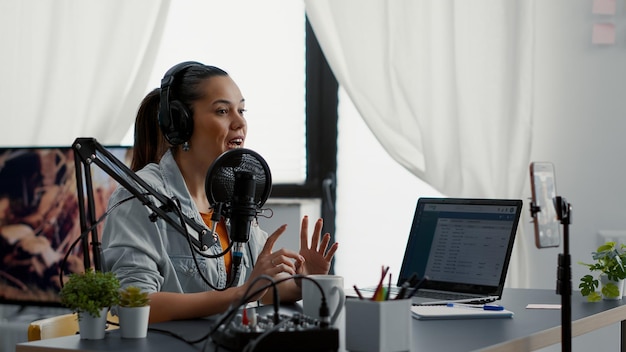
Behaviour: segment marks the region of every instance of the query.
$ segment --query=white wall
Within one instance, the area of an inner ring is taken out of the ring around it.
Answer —
[[[599,245],[598,230],[626,230],[626,206],[624,202],[626,191],[623,181],[626,175],[626,162],[621,155],[626,146],[626,140],[622,137],[626,131],[626,99],[626,15],[623,2],[619,2],[616,16],[601,16],[591,14],[591,0],[537,1],[536,53],[535,58],[535,120],[532,159],[552,161],[556,166],[557,192],[572,204],[573,209],[570,233],[573,277],[576,281],[587,271],[575,262],[582,260],[590,260],[590,252]],[[539,274],[530,279],[532,287],[554,287],[551,275],[540,275],[546,267],[555,264],[558,251],[532,249],[531,271]],[[601,46],[590,43],[593,23],[607,21],[615,23],[617,34],[616,44],[611,46]],[[525,240],[531,240],[529,233]]]
[[[537,25],[535,71],[535,139],[532,152],[533,160],[548,160],[554,162],[556,168],[557,192],[572,204],[573,210],[570,231],[573,288],[577,289],[579,280],[588,271],[576,262],[591,260],[590,252],[600,243],[598,232],[602,230],[626,230],[626,188],[624,184],[626,173],[626,162],[621,154],[625,150],[626,112],[626,12],[623,1],[617,1],[617,13],[613,16],[592,15],[590,1],[536,1]],[[558,250],[539,250],[530,245],[529,265],[532,287],[555,288],[555,268]],[[573,340],[574,350],[592,349],[592,340],[604,339],[603,350],[618,350],[619,327],[615,325],[588,336]],[[603,21],[614,23],[617,31],[616,45],[600,46],[591,44],[592,24]],[[531,236],[527,233],[525,240],[530,244]]]

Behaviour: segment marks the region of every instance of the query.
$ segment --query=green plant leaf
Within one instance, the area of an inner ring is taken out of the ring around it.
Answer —
[[[613,283],[610,282],[602,286],[602,293],[605,297],[610,298],[615,298],[620,296],[620,292],[618,286]]]
[[[591,275],[585,275],[585,276],[581,278],[581,284],[580,282],[579,287],[581,290],[581,294],[584,296],[589,296],[590,294],[595,293],[596,288],[599,286],[599,281],[596,279]]]
[[[587,301],[592,302],[597,302],[602,300],[602,295],[597,292],[591,292],[587,297]]]
[[[591,263],[577,262],[580,264],[588,267],[591,272],[599,272],[598,277],[603,274],[607,276],[609,280],[616,281],[626,279],[626,268],[625,264],[626,254],[626,245],[622,244],[618,247],[616,243],[612,241],[609,241],[598,247],[596,252],[592,252],[592,257],[595,262]],[[597,279],[593,279],[590,274],[582,278],[579,287],[583,296],[589,296],[598,286]]]
[[[140,288],[133,286],[129,286],[120,291],[120,300],[119,305],[123,307],[139,307],[148,306],[149,302],[148,292],[142,292]]]
[[[600,252],[609,251],[615,248],[616,243],[612,241],[609,241],[602,245],[597,248],[597,252]]]
[[[75,312],[80,313],[86,312],[95,317],[100,317],[100,309],[116,305],[119,301],[119,291],[120,283],[114,273],[110,272],[103,272],[95,271],[90,268],[81,274],[77,273],[70,274],[68,282],[65,283],[60,291],[61,303]]]

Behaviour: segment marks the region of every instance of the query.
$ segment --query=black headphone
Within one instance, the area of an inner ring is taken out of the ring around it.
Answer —
[[[175,79],[177,74],[193,66],[199,66],[203,67],[206,65],[193,61],[186,61],[178,64],[169,69],[165,74],[161,81],[160,106],[158,117],[159,126],[167,141],[172,145],[179,145],[185,143],[190,139],[193,132],[193,120],[191,111],[184,103],[176,99],[170,100],[170,89]]]

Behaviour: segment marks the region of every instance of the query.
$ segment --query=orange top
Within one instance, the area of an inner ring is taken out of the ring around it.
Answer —
[[[217,226],[215,231],[216,231],[218,238],[223,249],[228,248],[230,242],[229,241],[228,235],[225,223],[222,221],[220,221]],[[227,274],[230,276],[231,267],[232,259],[232,252],[230,251],[223,256]],[[204,222],[209,229],[212,229],[212,222],[211,220],[212,212],[208,213],[201,213],[200,214]]]

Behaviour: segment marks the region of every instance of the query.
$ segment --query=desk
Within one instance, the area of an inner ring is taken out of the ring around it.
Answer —
[[[561,319],[560,310],[530,310],[525,308],[528,303],[560,304],[561,297],[552,290],[514,289],[505,289],[501,304],[516,314],[512,319],[498,319],[421,321],[413,319],[413,351],[530,351],[559,343],[561,338]],[[133,340],[119,338],[119,331],[110,331],[103,340],[87,341],[74,336],[18,344],[15,352],[68,351],[82,350],[87,351],[175,351],[180,352],[201,350],[201,345],[192,346],[169,336],[151,331],[146,339]],[[578,292],[574,292],[572,299],[572,336],[578,336],[606,326],[621,322],[621,350],[626,351],[625,335],[626,300],[589,303]],[[205,320],[162,323],[154,326],[173,328],[178,332],[184,332],[188,338],[199,337],[208,331],[210,324]]]
[[[559,343],[561,339],[561,310],[542,310],[525,308],[528,303],[561,304],[561,297],[552,290],[514,289],[505,289],[500,303],[516,314],[510,319],[414,321],[413,338],[413,346],[418,346],[425,351],[531,351]],[[621,351],[626,351],[625,333],[626,307],[626,298],[616,301],[586,302],[586,298],[581,296],[579,292],[574,292],[572,296],[572,337],[578,336],[616,323],[621,322]]]

